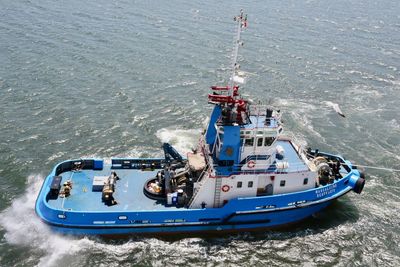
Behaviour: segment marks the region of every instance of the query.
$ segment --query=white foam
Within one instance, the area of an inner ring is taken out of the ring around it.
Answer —
[[[287,100],[286,105],[292,109],[289,113],[296,122],[300,122],[299,126],[305,127],[308,132],[315,136],[319,138],[324,142],[325,142],[325,138],[314,128],[312,123],[313,119],[313,116],[315,116],[315,114],[319,114],[321,110],[319,110],[318,109],[318,113],[312,111],[317,110],[316,106],[309,103],[300,102],[296,100],[290,101],[292,100]],[[301,139],[306,140],[305,135],[300,132],[296,132],[296,136]],[[283,103],[282,101],[279,102]]]
[[[395,119],[393,119],[389,121],[389,124],[391,128],[399,130],[400,129],[400,125],[398,121],[394,118]]]
[[[14,200],[11,206],[0,214],[0,226],[5,233],[4,236],[7,242],[14,245],[31,249],[36,251],[39,256],[37,266],[42,267],[59,266],[68,262],[68,265],[79,266],[79,261],[84,257],[99,253],[106,255],[105,262],[111,263],[117,263],[124,260],[129,257],[133,257],[135,261],[141,262],[142,258],[148,255],[144,253],[149,250],[156,255],[161,255],[167,250],[166,254],[175,254],[187,249],[187,242],[193,240],[196,245],[196,240],[191,239],[179,241],[178,243],[173,244],[152,238],[128,240],[128,242],[108,244],[100,240],[56,234],[43,222],[39,219],[34,210],[35,201],[43,182],[44,178],[39,175],[30,175],[27,180],[27,188],[24,194],[20,197]],[[197,247],[190,249],[190,254],[195,255]],[[190,130],[179,130],[178,133],[190,132]],[[156,264],[155,260],[152,265]]]
[[[156,135],[162,142],[166,142],[171,144],[178,152],[185,156],[191,149],[196,147],[198,138],[200,137],[201,129],[179,129],[163,128],[157,131]]]
[[[18,141],[21,142],[32,140],[37,140],[39,137],[40,136],[36,134],[31,136],[30,136],[19,139]]]
[[[62,140],[57,140],[53,142],[56,144],[62,144],[68,141],[68,139],[60,139]]]
[[[181,84],[184,86],[188,86],[197,84],[197,82],[193,81],[186,81]]]
[[[62,158],[65,154],[65,152],[60,152],[62,151],[58,152],[52,155],[48,158],[48,161],[52,161],[58,158]]]
[[[85,248],[91,241],[85,238],[77,240],[71,237],[61,236],[54,233],[39,219],[35,213],[34,208],[36,198],[40,190],[43,181],[43,177],[36,175],[30,175],[27,181],[28,185],[24,194],[20,197],[14,200],[11,206],[1,213],[0,220],[0,225],[5,231],[5,239],[10,243],[15,245],[26,246],[41,250],[45,254],[39,261],[38,266],[54,266],[59,259],[63,256],[72,254]]]

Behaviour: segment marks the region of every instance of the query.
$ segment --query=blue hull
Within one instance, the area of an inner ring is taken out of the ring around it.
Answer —
[[[151,235],[176,234],[189,234],[194,235],[198,234],[232,232],[257,231],[280,226],[286,225],[300,221],[318,212],[328,206],[330,202],[325,203],[306,208],[287,211],[266,213],[262,214],[241,216],[240,220],[236,220],[224,223],[218,222],[190,223],[160,224],[136,225],[127,224],[129,225],[97,226],[70,226],[62,225],[56,226],[51,223],[49,223],[53,231],[64,234],[79,235],[123,236],[128,235],[140,235],[144,234]]]
[[[271,228],[296,222],[304,219],[325,208],[334,200],[353,190],[361,174],[353,168],[346,176],[328,185],[300,192],[268,196],[249,197],[232,199],[222,207],[218,208],[191,209],[185,208],[171,208],[148,210],[125,210],[121,208],[108,211],[62,210],[49,205],[48,196],[50,189],[51,179],[56,173],[58,165],[44,182],[36,203],[36,212],[41,219],[56,231],[64,234],[85,235],[116,235],[174,233],[202,233],[232,231],[244,231]]]

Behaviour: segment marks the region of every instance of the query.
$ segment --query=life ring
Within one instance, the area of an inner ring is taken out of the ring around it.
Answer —
[[[221,189],[222,189],[223,192],[228,192],[230,190],[230,186],[228,185],[223,185]]]
[[[255,163],[253,160],[249,160],[251,161],[248,161],[247,166],[249,168],[254,168],[256,164]]]

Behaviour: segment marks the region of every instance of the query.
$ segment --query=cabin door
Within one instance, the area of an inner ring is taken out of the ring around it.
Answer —
[[[269,184],[265,187],[266,195],[273,195],[273,184]]]
[[[273,194],[273,188],[272,177],[274,176],[260,175],[258,176],[257,195],[258,196],[274,195]]]
[[[257,194],[257,196],[261,196],[265,195],[266,191],[265,189],[269,179],[269,177],[264,174],[265,175],[258,175]]]

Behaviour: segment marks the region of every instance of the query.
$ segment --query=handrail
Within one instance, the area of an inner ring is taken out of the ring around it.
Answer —
[[[289,167],[287,168],[279,169],[277,164],[259,164],[255,163],[254,168],[250,169],[245,169],[244,171],[241,167],[246,166],[247,163],[239,165],[236,164],[228,167],[232,167],[230,175],[244,173],[248,174],[251,173],[270,172],[274,172],[281,173],[287,172],[288,169],[291,169],[290,173],[296,172],[300,172],[298,173],[309,171],[308,166],[306,163],[292,163],[292,165],[289,161]],[[222,175],[223,171],[218,171],[218,165],[214,164],[213,167],[214,171],[217,176],[225,176],[227,175]],[[308,167],[305,170],[304,167]]]

